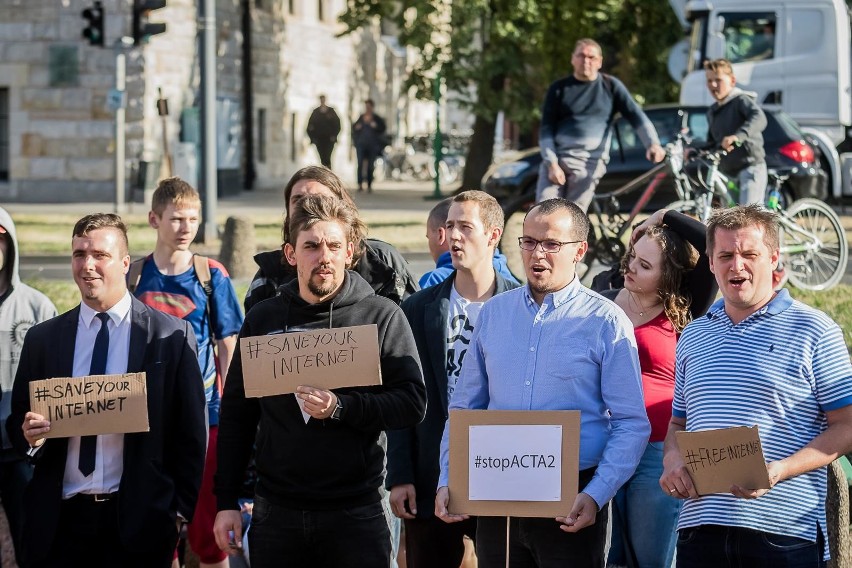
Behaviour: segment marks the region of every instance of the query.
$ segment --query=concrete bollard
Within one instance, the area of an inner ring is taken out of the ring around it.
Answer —
[[[239,217],[229,217],[226,222],[223,234],[219,259],[225,266],[233,279],[247,279],[252,277],[256,271],[256,266],[253,259],[256,249],[254,227],[250,219]]]
[[[836,460],[828,466],[828,491],[826,501],[826,515],[829,535],[828,536],[831,554],[831,559],[828,563],[828,568],[847,568],[852,565],[852,541],[850,537],[850,497],[848,483],[840,462]]]

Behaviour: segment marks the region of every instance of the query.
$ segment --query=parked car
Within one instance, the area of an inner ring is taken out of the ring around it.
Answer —
[[[821,155],[816,145],[811,143],[793,119],[780,110],[765,109],[768,124],[763,134],[768,168],[791,175],[785,184],[783,197],[786,202],[806,197],[824,200],[827,196],[827,175],[820,165]],[[482,188],[500,201],[508,215],[526,207],[534,198],[539,169],[542,158],[538,147],[516,153],[505,161],[492,165],[482,179]],[[596,194],[611,192],[645,172],[653,166],[645,157],[645,149],[639,137],[627,120],[621,117],[614,123],[610,151],[610,161],[606,173],[597,186]],[[697,106],[682,107],[673,104],[646,107],[645,113],[654,125],[664,146],[675,137],[685,123],[688,128],[692,146],[699,147],[706,145],[708,128],[707,107]],[[677,199],[673,183],[665,181],[646,207],[646,211],[654,211]],[[630,210],[641,192],[637,191],[618,198],[621,210]]]

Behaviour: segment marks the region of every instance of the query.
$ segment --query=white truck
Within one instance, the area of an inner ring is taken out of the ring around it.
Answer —
[[[779,107],[795,119],[817,142],[823,154],[823,166],[829,175],[829,192],[835,199],[852,198],[852,137],[849,129],[852,124],[852,66],[849,9],[843,0],[671,0],[671,4],[691,28],[685,74],[682,80],[680,102],[685,105],[695,104],[708,105],[713,102],[705,85],[705,75],[702,69],[703,61],[724,57],[732,61],[738,86],[758,93],[758,100],[762,105]]]

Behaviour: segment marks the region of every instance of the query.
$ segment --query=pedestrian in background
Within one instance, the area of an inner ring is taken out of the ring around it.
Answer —
[[[352,133],[358,164],[357,180],[358,184],[358,191],[364,191],[365,185],[368,192],[372,191],[373,176],[375,161],[382,153],[387,144],[385,120],[374,112],[374,103],[373,99],[366,99],[365,104],[365,110],[353,125]]]
[[[313,110],[309,119],[307,129],[307,134],[311,142],[316,148],[319,155],[321,164],[327,168],[331,168],[332,155],[341,127],[339,118],[333,107],[326,106],[326,99],[325,95],[319,95],[320,106]]]

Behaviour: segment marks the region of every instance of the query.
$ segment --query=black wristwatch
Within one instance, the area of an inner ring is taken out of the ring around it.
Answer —
[[[343,407],[339,398],[337,397],[336,406],[332,413],[330,419],[339,421],[341,418]]]

